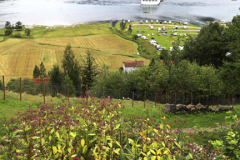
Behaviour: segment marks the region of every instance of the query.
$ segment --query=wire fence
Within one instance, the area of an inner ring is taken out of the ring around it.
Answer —
[[[4,76],[0,83],[0,100],[13,100],[30,101],[41,102],[45,104],[50,102],[61,95],[65,96],[66,99],[69,100],[77,99],[79,96],[84,97],[89,96],[98,98],[107,97],[114,99],[128,100],[133,101],[144,101],[142,102],[150,101],[155,103],[155,108],[157,104],[164,104],[168,103],[173,104],[183,104],[185,105],[202,103],[200,104],[211,106],[220,104],[224,106],[225,105],[235,105],[239,104],[239,96],[233,95],[218,96],[218,97],[204,95],[200,95],[196,92],[186,91],[175,91],[163,89],[162,90],[142,91],[144,92],[134,91],[127,91],[107,89],[107,88],[89,90],[87,86],[76,86],[65,84],[52,84],[43,80],[37,83],[30,79],[24,79],[20,78],[16,79],[12,78],[8,79],[7,85]],[[132,103],[132,107],[136,104]],[[145,102],[144,105],[145,108]]]

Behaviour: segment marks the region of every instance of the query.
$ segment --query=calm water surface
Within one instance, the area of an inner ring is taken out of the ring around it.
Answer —
[[[239,13],[240,0],[235,1],[227,0],[165,0],[158,6],[141,6],[140,0],[0,0],[0,29],[4,26],[5,22],[9,20],[12,24],[20,21],[27,25],[46,25],[50,26],[55,25],[68,25],[80,23],[85,23],[95,21],[103,21],[112,20],[129,19],[134,21],[147,19],[149,20],[153,19],[164,20],[181,20],[201,26],[205,24],[205,21],[222,20],[231,20],[233,16],[237,15]]]

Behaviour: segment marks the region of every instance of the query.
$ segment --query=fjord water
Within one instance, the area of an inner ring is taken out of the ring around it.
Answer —
[[[165,0],[158,6],[141,6],[141,0],[0,0],[0,28],[4,27],[5,22],[8,21],[15,23],[19,21],[26,25],[46,25],[50,26],[55,25],[68,25],[80,23],[85,23],[95,21],[105,21],[112,20],[129,19],[133,21],[144,20],[146,19],[151,20],[151,19],[179,21],[180,20],[195,24],[200,26],[204,25],[206,21],[221,20],[231,20],[233,16],[239,14],[240,0],[233,1],[229,0]]]

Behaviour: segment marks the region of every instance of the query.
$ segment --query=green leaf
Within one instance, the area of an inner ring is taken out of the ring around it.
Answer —
[[[130,139],[128,139],[132,146],[135,145],[135,144],[133,140],[129,138]]]
[[[43,137],[41,140],[42,147],[45,143],[45,141]]]
[[[69,155],[71,152],[71,148],[68,148]]]
[[[25,131],[27,131],[29,129],[28,126],[28,125],[25,127]]]
[[[33,139],[37,139],[41,137],[34,136],[34,137],[31,138]]]
[[[115,141],[116,144],[121,148],[122,148],[119,142],[117,141]]]
[[[120,123],[119,125],[118,123],[114,129],[115,130],[119,128],[120,127]]]
[[[70,157],[73,158],[77,156],[77,154],[75,154]]]
[[[87,150],[87,146],[85,145],[83,149],[83,153],[85,154]]]
[[[91,134],[87,134],[91,136],[92,136],[96,135],[93,133]]]
[[[112,143],[108,143],[108,144],[112,149]]]
[[[60,136],[58,132],[56,132],[56,135],[59,139],[60,137]]]
[[[54,145],[52,148],[53,149],[53,153],[56,154],[57,153],[57,149]]]
[[[175,143],[181,150],[181,146],[176,142]]]
[[[132,146],[132,153],[135,154],[136,152],[135,146]]]
[[[76,136],[76,132],[72,133],[74,132],[70,132],[70,134],[74,139]]]
[[[52,134],[54,131],[54,129],[55,128],[51,129],[50,133]]]
[[[120,160],[125,160],[125,157],[123,149],[120,149]]]
[[[53,136],[49,136],[49,141],[51,141],[52,137]]]

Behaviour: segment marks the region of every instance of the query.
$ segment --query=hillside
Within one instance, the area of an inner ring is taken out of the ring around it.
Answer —
[[[62,58],[66,45],[70,43],[77,59],[78,59],[79,63],[88,49],[95,58],[97,63],[101,66],[104,64],[108,65],[110,71],[115,71],[122,67],[123,61],[143,60],[147,65],[150,61],[137,55],[137,44],[131,41],[126,40],[118,36],[111,33],[108,29],[108,24],[103,24],[89,24],[70,26],[57,26],[53,27],[35,26],[31,27],[31,37],[25,36],[24,31],[13,31],[13,35],[19,32],[23,38],[5,37],[3,35],[4,31],[0,29],[0,74],[5,75],[12,78],[27,77],[31,78],[33,70],[35,65],[39,65],[42,60],[48,72],[52,68],[53,64],[57,64],[61,65]]]

